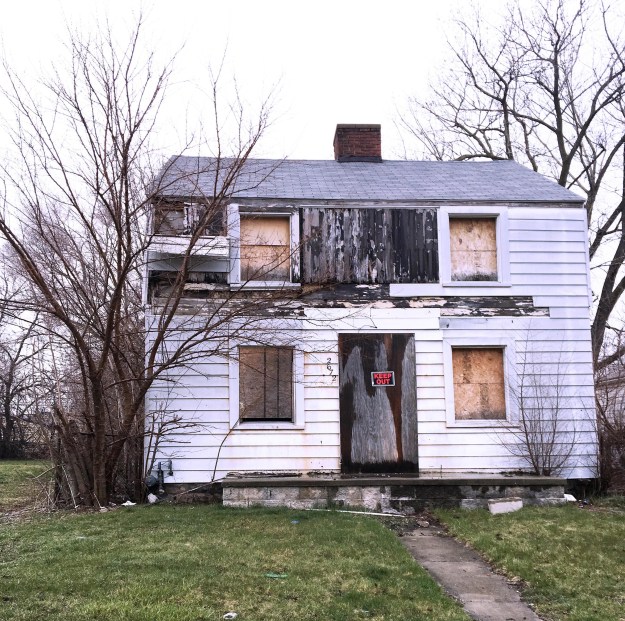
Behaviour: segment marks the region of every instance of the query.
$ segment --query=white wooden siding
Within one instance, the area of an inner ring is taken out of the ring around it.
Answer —
[[[525,467],[505,446],[514,436],[503,426],[450,427],[446,418],[444,340],[464,338],[473,343],[498,335],[514,339],[517,366],[523,355],[540,364],[541,381],[549,384],[549,375],[563,370],[563,393],[569,400],[562,406],[562,422],[577,430],[576,453],[569,476],[595,476],[596,435],[594,431],[593,377],[589,327],[589,303],[585,213],[582,209],[512,208],[508,209],[510,278],[510,287],[449,287],[441,294],[447,296],[532,296],[535,306],[549,308],[549,317],[441,317],[439,309],[310,309],[297,337],[297,344],[304,352],[304,428],[271,430],[230,428],[229,409],[239,396],[230,392],[228,362],[217,358],[202,360],[193,368],[177,374],[175,386],[152,388],[147,402],[149,409],[168,397],[167,408],[195,421],[198,426],[163,439],[158,457],[173,459],[174,477],[165,481],[196,483],[209,481],[215,469],[217,479],[231,472],[255,472],[338,471],[340,467],[340,428],[337,337],[339,332],[409,332],[415,335],[419,445],[419,464],[422,471],[444,472],[497,472]],[[409,285],[416,296],[420,285]],[[215,458],[223,441],[218,463]]]

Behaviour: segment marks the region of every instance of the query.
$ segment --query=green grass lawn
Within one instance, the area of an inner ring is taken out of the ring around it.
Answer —
[[[290,620],[345,621],[363,619],[408,621],[469,620],[459,606],[443,595],[440,589],[410,557],[393,534],[372,518],[336,513],[252,509],[236,510],[212,506],[144,506],[98,514],[42,516],[29,523],[0,525],[0,617],[3,621],[42,619],[49,621],[136,620],[218,620],[228,611],[238,612],[237,621]]]
[[[49,462],[42,460],[0,460],[0,512],[22,508],[32,504],[43,491],[41,484],[37,484],[33,479],[47,470],[50,466]]]
[[[575,506],[544,508],[526,508],[516,513],[494,516],[485,511],[439,511],[438,515],[455,536],[470,543],[510,577],[520,578],[526,585],[524,592],[526,599],[534,603],[538,612],[550,619],[573,621],[625,621],[625,503],[611,500],[601,506],[581,509]]]

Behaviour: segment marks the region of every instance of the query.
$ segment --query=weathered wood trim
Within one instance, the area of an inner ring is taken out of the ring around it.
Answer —
[[[264,283],[268,288],[248,286],[241,288],[234,299],[227,303],[232,310],[239,304],[249,316],[262,317],[305,318],[307,309],[354,309],[358,308],[385,309],[440,309],[441,316],[492,317],[498,316],[535,317],[549,317],[550,311],[547,305],[537,306],[532,296],[501,296],[485,297],[445,296],[394,297],[389,294],[389,285],[366,285],[362,286],[342,285],[322,288],[298,287],[297,283],[287,287],[280,287],[279,283]],[[215,306],[221,306],[223,292],[216,290],[203,292],[203,297],[196,299],[186,298],[181,303],[179,314],[200,312],[203,305],[209,309]],[[160,301],[156,297],[152,302],[156,309]],[[250,305],[251,301],[256,301],[254,307]]]

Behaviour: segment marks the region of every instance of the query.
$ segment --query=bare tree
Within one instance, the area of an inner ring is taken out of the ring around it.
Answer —
[[[510,384],[510,394],[517,419],[514,424],[506,427],[500,439],[507,450],[526,464],[533,474],[541,476],[559,476],[568,469],[576,466],[576,453],[581,430],[578,425],[592,422],[592,413],[586,418],[577,414],[571,415],[572,411],[585,411],[584,398],[571,393],[571,387],[567,380],[567,364],[560,356],[556,361],[551,360],[551,354],[545,358],[540,352],[530,352],[530,339],[536,339],[537,334],[529,330],[520,341],[523,345],[515,365],[516,371],[515,381]]]
[[[623,155],[625,146],[625,38],[622,31],[623,16],[616,7],[580,0],[536,0],[531,4],[512,1],[498,26],[489,24],[486,15],[474,14],[470,19],[460,18],[450,42],[453,63],[432,87],[432,95],[426,102],[413,98],[400,120],[401,127],[412,134],[422,155],[437,159],[514,159],[582,194],[586,199],[586,208],[591,231],[590,256],[594,266],[604,274],[597,300],[592,332],[594,361],[601,367],[625,353],[625,348],[619,348],[600,360],[609,320],[625,289],[625,276],[621,270],[625,252],[625,172]]]
[[[125,47],[119,47],[107,28],[88,39],[73,33],[68,44],[69,70],[55,70],[43,84],[43,99],[5,64],[8,85],[4,93],[16,115],[8,125],[17,164],[1,167],[8,186],[0,219],[0,233],[13,252],[15,269],[22,273],[26,284],[17,305],[40,314],[50,347],[55,389],[50,411],[58,445],[55,456],[75,503],[96,506],[106,503],[120,489],[119,478],[130,479],[137,497],[141,492],[145,425],[144,398],[155,380],[212,352],[226,355],[229,340],[237,329],[248,329],[255,320],[264,321],[262,310],[291,296],[288,292],[261,293],[254,299],[240,296],[235,289],[220,290],[196,304],[189,303],[187,285],[192,278],[194,249],[205,241],[206,231],[222,219],[248,158],[269,123],[268,101],[250,120],[238,99],[226,110],[235,129],[234,140],[225,140],[217,97],[218,75],[212,83],[214,157],[208,170],[178,171],[175,158],[157,175],[151,160],[150,141],[171,73],[171,66],[157,68],[153,57],[143,53],[140,21]],[[165,187],[204,174],[215,180],[209,191],[205,190],[196,219],[189,225],[177,268],[151,308],[147,325],[142,298],[144,260],[155,230],[153,205],[161,200]]]
[[[42,444],[38,426],[35,418],[36,400],[35,396],[39,390],[40,377],[32,372],[32,360],[41,354],[41,348],[34,337],[36,333],[37,316],[25,318],[13,305],[17,295],[15,280],[2,273],[0,277],[0,459],[5,458],[25,457],[28,444]]]
[[[625,370],[622,359],[618,359],[611,364],[599,369],[596,375],[596,398],[598,429],[601,446],[600,454],[601,458],[600,465],[602,483],[606,489],[622,492],[625,488]]]

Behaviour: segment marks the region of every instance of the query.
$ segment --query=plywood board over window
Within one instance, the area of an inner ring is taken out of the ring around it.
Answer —
[[[504,349],[491,347],[487,348],[459,348],[453,347],[452,355],[455,416],[456,420],[506,420],[506,415],[504,372]]]
[[[293,421],[293,349],[288,347],[240,346],[239,351],[239,385],[240,419],[256,421],[270,420]]]
[[[451,267],[451,281],[498,281],[497,259],[496,218],[481,217],[475,218],[454,217],[449,220]]]
[[[241,248],[240,246],[241,277],[242,281],[290,281],[290,222],[289,217],[279,217],[250,215],[246,216],[242,215],[240,223]]]

